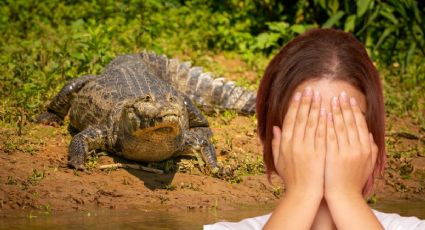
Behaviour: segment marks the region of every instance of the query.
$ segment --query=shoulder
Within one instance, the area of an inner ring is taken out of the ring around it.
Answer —
[[[404,217],[394,213],[385,213],[374,210],[372,210],[373,212],[385,229],[390,230],[406,229],[407,230],[425,230],[425,220],[421,220],[415,217]],[[261,230],[270,217],[271,213],[266,215],[244,219],[239,222],[220,222],[213,224],[208,225],[204,225],[204,230],[235,230],[239,229],[256,230]]]
[[[220,222],[213,224],[208,225],[204,225],[204,230],[234,230],[238,229],[251,230],[261,230],[267,221],[270,217],[271,213],[269,214],[268,214],[256,217],[244,219],[239,222]]]

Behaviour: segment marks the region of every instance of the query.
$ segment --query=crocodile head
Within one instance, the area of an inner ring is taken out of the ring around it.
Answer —
[[[142,97],[125,107],[123,114],[122,121],[120,125],[121,135],[119,135],[125,157],[130,159],[142,161],[157,161],[169,158],[178,149],[182,147],[183,137],[183,130],[188,125],[186,111],[183,99],[176,94],[170,94],[161,96],[149,94]]]

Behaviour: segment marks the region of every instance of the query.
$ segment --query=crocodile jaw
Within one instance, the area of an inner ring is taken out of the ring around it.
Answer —
[[[141,128],[135,131],[124,139],[122,143],[122,155],[128,159],[138,161],[161,161],[172,157],[183,145],[182,127],[179,117],[174,115],[167,115],[157,120],[157,123],[150,127]]]

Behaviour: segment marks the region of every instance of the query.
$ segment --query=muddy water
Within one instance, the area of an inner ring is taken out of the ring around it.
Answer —
[[[80,213],[75,212],[67,214],[53,214],[49,216],[32,214],[38,216],[31,219],[27,216],[23,216],[18,218],[4,218],[0,219],[0,229],[93,229],[150,229],[154,230],[171,229],[202,229],[203,224],[214,223],[220,221],[238,221],[239,219],[261,215],[269,212],[274,208],[268,207],[264,207],[250,208],[244,207],[239,211],[220,211],[210,210],[202,212],[198,211],[169,212],[165,211],[142,211],[138,210],[118,211],[99,211]]]
[[[416,201],[418,202],[410,201],[381,201],[377,203],[370,206],[372,207],[372,208],[379,211],[389,213],[396,213],[402,216],[415,216],[421,219],[425,220],[425,201]]]
[[[0,229],[156,229],[160,230],[164,229],[202,229],[202,224],[212,223],[220,221],[237,221],[241,219],[266,214],[273,210],[273,206],[263,206],[261,207],[242,207],[237,211],[228,211],[210,210],[201,212],[197,211],[172,212],[162,211],[143,211],[139,210],[117,211],[105,211],[79,212],[55,214],[46,215],[41,213],[32,213],[31,219],[28,213],[17,213],[11,217],[0,218]],[[425,219],[425,202],[382,202],[372,205],[374,209],[384,212],[395,212],[405,216],[416,216]]]

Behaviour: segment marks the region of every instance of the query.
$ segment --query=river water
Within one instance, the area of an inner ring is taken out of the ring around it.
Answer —
[[[103,230],[108,229],[152,229],[156,230],[181,229],[189,230],[194,229],[202,229],[203,224],[214,223],[220,221],[239,221],[240,219],[262,215],[271,212],[274,206],[265,206],[249,207],[245,206],[235,211],[223,211],[211,209],[207,211],[186,211],[178,212],[156,211],[126,210],[127,211],[107,210],[84,212],[60,213],[55,213],[48,215],[36,212],[29,215],[29,213],[19,213],[14,217],[0,218],[0,229],[99,229]],[[394,212],[404,216],[416,216],[425,220],[425,202],[387,202],[385,201],[372,205],[372,208],[384,212]]]

